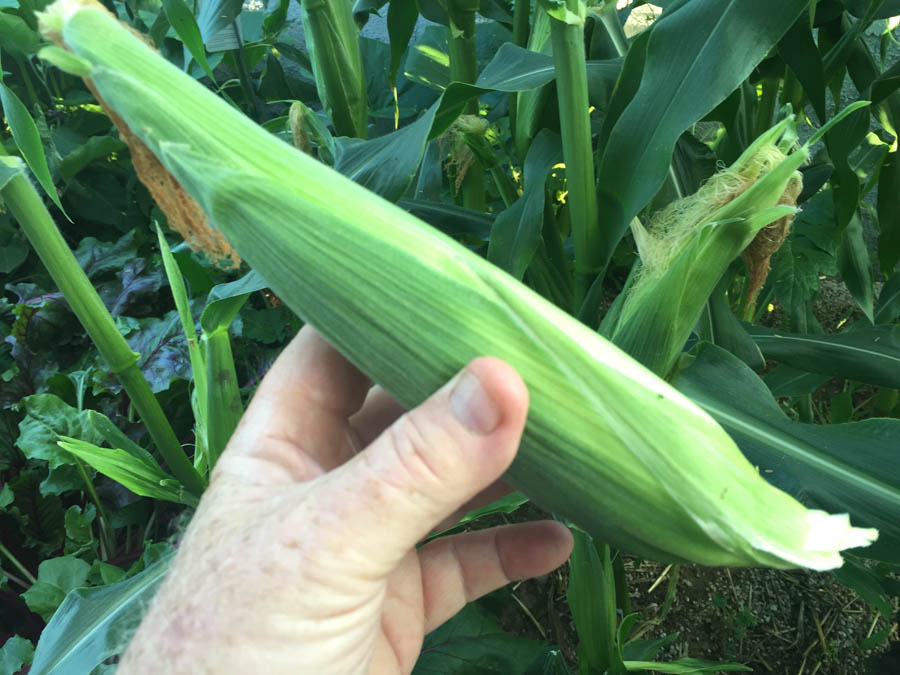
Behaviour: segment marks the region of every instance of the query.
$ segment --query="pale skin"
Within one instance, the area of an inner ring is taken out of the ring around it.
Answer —
[[[495,358],[478,358],[420,406],[407,413],[310,329],[305,327],[285,350],[266,376],[218,464],[167,577],[120,664],[119,673],[253,673],[380,674],[411,673],[426,634],[457,613],[467,603],[512,581],[546,574],[562,564],[572,551],[572,537],[564,525],[551,521],[518,524],[435,539],[416,548],[431,531],[453,523],[463,512],[492,501],[510,489],[498,480],[515,456],[527,415],[528,392],[513,368]]]

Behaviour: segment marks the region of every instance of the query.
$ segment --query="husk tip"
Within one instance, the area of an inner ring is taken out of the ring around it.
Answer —
[[[94,7],[107,11],[97,0],[56,0],[42,11],[36,12],[40,34],[61,47],[63,43],[62,34],[66,22],[79,10],[88,7]]]
[[[819,569],[827,569],[839,567],[843,564],[843,560],[838,551],[868,546],[877,540],[879,535],[878,530],[873,528],[862,528],[851,526],[849,514],[831,514],[818,510],[809,510],[808,515],[809,528],[806,539],[806,549],[815,554],[825,555],[827,567],[815,567]]]

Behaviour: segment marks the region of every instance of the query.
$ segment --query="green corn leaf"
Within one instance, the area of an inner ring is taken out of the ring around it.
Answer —
[[[124,450],[115,448],[109,449],[100,447],[93,444],[64,436],[60,436],[59,446],[138,495],[194,506],[199,502],[195,497],[187,492],[180,483],[170,475],[163,471],[155,460],[151,461],[143,460]]]
[[[167,572],[175,553],[171,552],[134,576],[121,582],[97,588],[78,588],[69,593],[41,634],[30,673],[34,675],[63,675],[67,673],[88,673],[108,658],[120,653],[136,629],[161,581]]]
[[[824,121],[826,116],[825,99],[825,86],[823,69],[821,57],[814,39],[808,15],[801,15],[788,31],[778,45],[778,51],[788,67],[792,70],[803,87],[820,123]]]
[[[422,200],[401,199],[397,202],[400,207],[444,233],[454,238],[462,236],[474,237],[486,242],[489,238],[495,218],[490,215],[443,202],[437,202]]]
[[[751,336],[767,359],[781,362],[812,373],[845,378],[891,388],[900,388],[900,325],[861,328],[828,335],[786,333],[755,326],[751,328]]]
[[[389,73],[389,80],[392,87],[396,87],[396,75],[418,19],[419,11],[415,0],[392,0],[389,4],[387,16],[387,26],[391,50]]]
[[[89,424],[102,438],[107,443],[112,447],[122,449],[140,462],[149,465],[157,463],[151,454],[133,441],[112,422],[109,418],[95,410],[87,410],[83,412]]]
[[[881,167],[878,180],[878,187],[877,210],[879,234],[878,243],[878,257],[882,273],[886,275],[890,274],[900,261],[900,198],[900,151],[894,149],[885,159]]]
[[[717,662],[703,659],[683,658],[672,662],[632,661],[625,662],[626,669],[630,671],[649,671],[674,675],[693,675],[701,673],[740,672],[752,672],[751,668],[742,664],[726,662]]]
[[[203,38],[194,16],[183,0],[162,0],[163,8],[166,16],[181,41],[209,78],[215,83],[215,78],[206,57]]]
[[[559,135],[543,129],[530,145],[524,168],[525,185],[523,195],[495,219],[487,255],[489,260],[518,279],[522,279],[539,245],[543,226],[546,189],[545,185],[547,177],[552,168],[562,160]]]
[[[24,105],[14,92],[2,82],[2,71],[0,71],[0,100],[6,120],[14,140],[29,168],[46,193],[63,214],[69,217],[62,205],[51,176],[37,127]]]
[[[745,327],[732,311],[726,293],[733,277],[726,274],[713,292],[697,323],[695,330],[700,340],[711,342],[727,350],[756,370],[762,370],[765,366],[763,355],[748,333]]]
[[[203,329],[202,345],[205,364],[206,404],[205,416],[207,436],[208,463],[211,470],[223,451],[239,421],[243,411],[231,347],[229,329],[232,322],[249,297],[251,293],[267,286],[258,274],[251,272],[237,281],[216,286],[210,292],[206,307],[201,316],[201,325]]]
[[[196,0],[198,8],[196,22],[203,43],[207,42],[226,27],[236,21],[243,6],[243,0]]]
[[[763,376],[763,380],[774,397],[795,397],[808,395],[833,378],[829,376],[816,373],[810,373],[805,370],[783,364],[777,366]]]
[[[878,297],[878,308],[874,318],[876,323],[880,324],[892,322],[895,318],[900,317],[900,274],[894,273],[883,286]]]
[[[859,307],[871,324],[874,320],[874,290],[872,272],[872,266],[867,245],[864,238],[861,217],[855,212],[841,234],[841,239],[837,254],[837,262],[841,277]]]
[[[625,672],[617,645],[616,636],[617,619],[615,586],[608,545],[596,543],[585,533],[573,529],[574,546],[570,562],[569,583],[567,591],[567,600],[571,609],[573,621],[580,640],[579,660],[597,672],[614,674]]]

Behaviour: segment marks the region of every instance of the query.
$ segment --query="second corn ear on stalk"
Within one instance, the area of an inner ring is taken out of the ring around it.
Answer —
[[[407,406],[418,404],[476,355],[494,355],[516,367],[530,389],[531,405],[522,447],[506,478],[540,504],[616,546],[654,559],[720,565],[830,568],[841,564],[840,549],[868,544],[878,533],[852,527],[847,516],[809,510],[763,480],[727,435],[709,416],[626,354],[495,267],[397,207],[376,196],[272,136],[158,55],[101,9],[82,0],[58,0],[41,17],[44,33],[79,56],[78,69],[88,76],[103,99],[159,159],[247,261],[294,311],[321,331],[345,355]]]
[[[784,133],[788,139],[795,138],[793,117],[789,117],[759,137],[732,166],[718,171],[694,194],[674,202],[655,214],[645,228],[636,218],[631,225],[640,254],[641,265],[614,326],[607,330],[611,340],[657,374],[668,374],[676,362],[713,290],[732,261],[744,251],[747,261],[756,263],[747,244],[756,244],[772,227],[784,233],[797,209],[795,205],[802,187],[802,177],[797,169],[809,155],[805,146],[788,155],[777,146]]]

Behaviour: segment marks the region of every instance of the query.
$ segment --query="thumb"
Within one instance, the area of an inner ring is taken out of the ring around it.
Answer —
[[[484,357],[472,361],[465,369],[418,407],[402,416],[366,449],[330,475],[338,483],[328,493],[342,503],[333,505],[343,513],[342,531],[371,563],[381,562],[389,571],[440,522],[502,475],[515,457],[524,427],[528,405],[528,393],[523,381],[511,366],[496,358]]]

